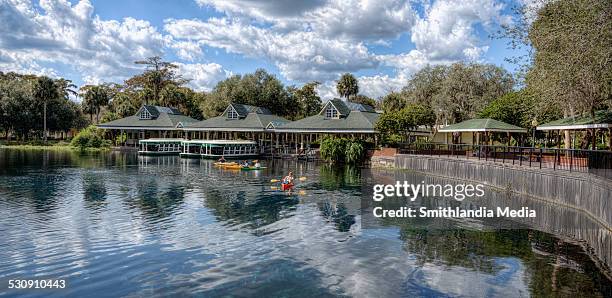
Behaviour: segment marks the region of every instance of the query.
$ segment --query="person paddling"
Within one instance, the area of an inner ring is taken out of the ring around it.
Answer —
[[[293,184],[293,180],[295,179],[293,176],[293,172],[289,172],[289,174],[287,176],[283,177],[283,184]]]
[[[227,161],[225,159],[224,156],[221,156],[218,160],[218,162],[222,162],[220,163],[225,162]]]
[[[281,190],[290,192],[293,186],[294,177],[292,172],[290,171],[287,176],[283,177],[282,181],[281,182]]]

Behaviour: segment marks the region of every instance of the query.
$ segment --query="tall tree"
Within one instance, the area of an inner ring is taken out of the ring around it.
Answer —
[[[38,101],[43,103],[43,139],[46,144],[47,142],[47,104],[58,97],[59,97],[58,88],[53,80],[45,76],[38,78],[35,86],[34,93],[34,98]]]
[[[350,102],[354,102],[355,103],[368,105],[372,107],[376,107],[376,100],[367,96],[360,94],[359,94],[350,99]]]
[[[357,79],[353,75],[349,73],[344,73],[338,81],[336,86],[338,94],[342,97],[346,98],[347,100],[352,96],[356,96],[359,92],[359,88]]]
[[[103,107],[107,106],[110,102],[110,95],[108,87],[104,85],[86,85],[81,88],[83,100],[83,105],[84,109],[90,114],[90,118],[94,113],[96,116],[96,123],[98,123],[100,114]]]
[[[236,75],[219,82],[201,104],[201,107],[205,117],[211,117],[218,116],[227,106],[231,102],[269,108],[271,112],[277,115],[289,118],[293,118],[297,115],[299,107],[293,100],[289,91],[284,86],[275,76],[268,73],[262,69],[258,69],[254,73],[242,75]]]
[[[161,91],[168,85],[180,86],[188,82],[187,80],[177,73],[178,65],[164,61],[158,56],[154,56],[141,61],[137,61],[134,63],[146,66],[144,73],[133,77],[129,79],[125,82],[127,88],[139,93],[144,104],[159,104]]]
[[[474,117],[489,103],[495,99],[511,91],[514,85],[514,81],[511,75],[505,69],[489,64],[474,64],[456,63],[449,66],[443,66],[427,67],[416,73],[409,81],[402,93],[408,102],[430,106],[436,114],[436,123],[441,124],[446,122],[455,123]]]
[[[322,102],[320,98],[316,92],[316,87],[321,83],[317,82],[311,82],[306,84],[300,88],[291,88],[290,91],[295,101],[299,106],[299,111],[297,115],[296,119],[299,119],[315,115],[321,111],[322,107]]]
[[[380,102],[380,107],[384,112],[397,111],[403,108],[406,104],[406,100],[401,93],[396,92],[392,92],[384,96]]]
[[[601,108],[612,99],[612,32],[612,6],[609,1],[601,0],[561,0],[548,2],[539,12],[529,31],[529,38],[535,50],[534,64],[527,76],[527,84],[541,96],[547,105],[554,104],[560,104],[565,107],[567,115],[573,111],[589,113],[593,117],[596,110]]]

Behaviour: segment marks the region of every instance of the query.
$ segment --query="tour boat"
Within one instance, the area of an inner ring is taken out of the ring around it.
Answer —
[[[180,153],[182,148],[181,143],[185,139],[159,138],[154,138],[148,139],[139,140],[139,149],[138,153],[141,155],[177,155]]]
[[[224,157],[224,159],[246,159],[256,157],[259,155],[258,147],[256,141],[238,140],[184,140],[181,142],[182,148],[180,155],[182,157],[191,157],[204,158],[219,159],[220,157]]]

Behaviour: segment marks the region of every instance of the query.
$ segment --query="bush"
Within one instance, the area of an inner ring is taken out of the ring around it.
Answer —
[[[349,141],[346,146],[345,153],[345,159],[347,163],[351,164],[355,164],[360,163],[363,161],[363,157],[365,152],[364,147],[362,143],[358,141]]]
[[[104,132],[92,125],[79,132],[71,141],[71,146],[78,148],[81,150],[89,149],[90,148],[96,149],[107,148],[111,146],[111,142],[103,138]]]
[[[320,153],[322,158],[327,161],[333,163],[340,163],[357,164],[362,162],[365,155],[365,148],[363,144],[360,140],[353,140],[342,138],[329,137],[321,140]]]

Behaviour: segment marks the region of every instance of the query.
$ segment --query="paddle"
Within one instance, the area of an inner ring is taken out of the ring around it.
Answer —
[[[281,182],[281,180],[279,179],[271,179],[270,182],[273,183]],[[304,181],[308,178],[304,177],[299,177],[298,180],[300,181]]]

